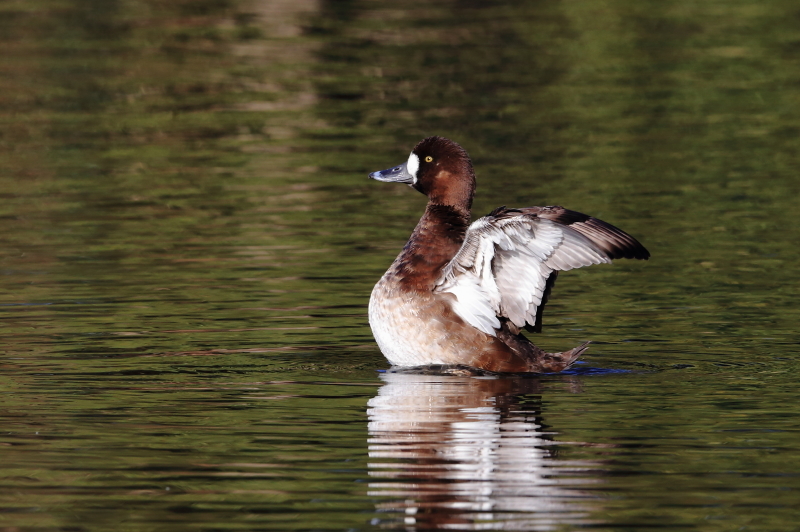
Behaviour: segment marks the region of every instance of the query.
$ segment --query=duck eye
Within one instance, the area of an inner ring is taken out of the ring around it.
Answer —
[[[429,163],[433,161],[433,157],[429,156],[426,156],[424,161]]]

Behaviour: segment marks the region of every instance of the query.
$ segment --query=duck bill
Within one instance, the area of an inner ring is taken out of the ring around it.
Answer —
[[[414,182],[414,178],[408,170],[406,162],[398,166],[384,170],[375,172],[369,174],[369,177],[378,181],[411,184]]]

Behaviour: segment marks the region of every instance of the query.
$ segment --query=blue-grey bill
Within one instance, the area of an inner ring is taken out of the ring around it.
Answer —
[[[380,171],[374,172],[369,174],[369,177],[376,180],[384,182],[392,182],[409,184],[413,184],[414,178],[408,171],[407,167],[407,163],[404,163],[395,167]]]

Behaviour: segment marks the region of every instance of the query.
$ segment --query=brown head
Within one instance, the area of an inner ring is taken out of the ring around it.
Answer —
[[[406,162],[390,169],[371,173],[369,177],[381,181],[406,183],[427,196],[430,204],[447,206],[469,213],[476,184],[474,171],[468,153],[458,144],[444,137],[433,136],[420,141],[414,148]]]

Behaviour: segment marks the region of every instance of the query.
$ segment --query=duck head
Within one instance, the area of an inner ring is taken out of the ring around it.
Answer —
[[[369,177],[378,181],[404,183],[424,194],[429,198],[429,203],[455,207],[469,211],[476,186],[475,174],[468,154],[460,145],[451,140],[433,135],[421,141],[414,148],[406,162],[386,170],[370,173]]]

